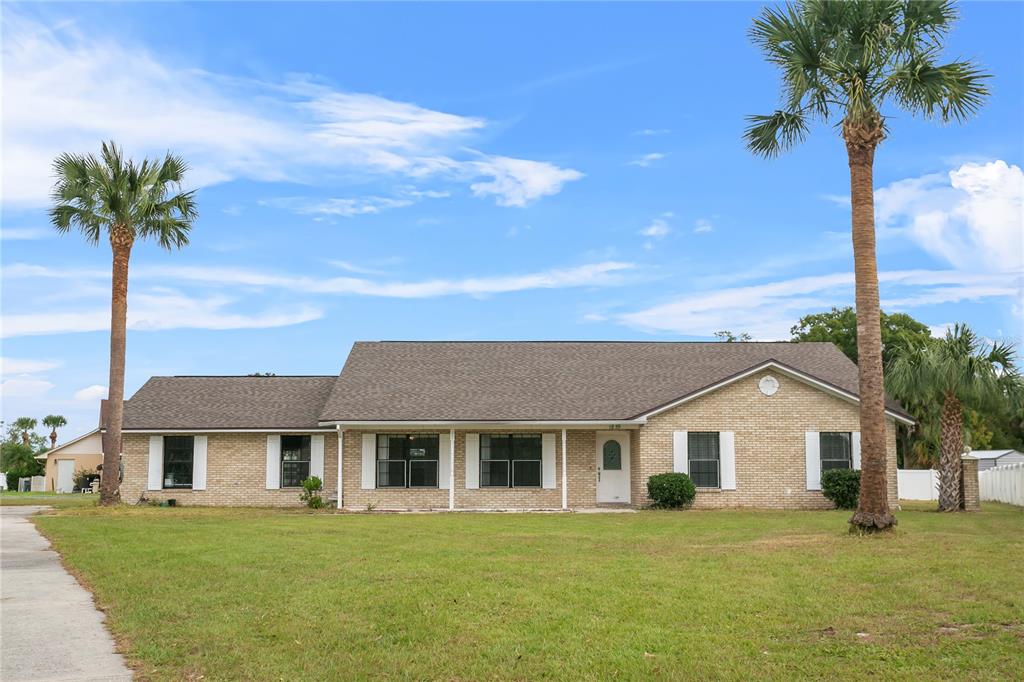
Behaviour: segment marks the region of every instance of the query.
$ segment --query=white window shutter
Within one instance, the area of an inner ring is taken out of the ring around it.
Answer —
[[[542,436],[542,487],[546,489],[554,489],[556,486],[556,464],[555,466],[556,435],[552,433],[544,433]]]
[[[148,477],[148,490],[161,490],[163,486],[163,436],[152,435],[149,440]]]
[[[806,486],[808,490],[821,490],[820,433],[815,431],[807,431],[805,435],[806,481]]]
[[[859,431],[852,433],[852,468],[855,470],[861,470],[861,435]]]
[[[723,490],[736,490],[735,460],[735,441],[734,432],[720,432],[719,436],[720,442],[720,488]]]
[[[439,440],[438,484],[439,489],[450,489],[451,467],[451,444],[450,433],[439,433]]]
[[[479,452],[480,434],[476,433],[468,433],[465,437],[466,441],[465,448],[465,488],[470,489],[479,489]]]
[[[278,435],[267,435],[266,460],[266,489],[280,489],[281,454],[281,437]]]
[[[325,435],[311,435],[310,476],[318,477],[324,482],[324,477],[325,439]]]
[[[193,477],[192,490],[206,490],[207,482],[207,467],[208,437],[204,435],[196,435],[193,440]]]
[[[374,489],[376,486],[376,434],[362,434],[362,461],[361,484],[361,489]]]
[[[688,431],[675,431],[673,434],[673,472],[688,474]]]

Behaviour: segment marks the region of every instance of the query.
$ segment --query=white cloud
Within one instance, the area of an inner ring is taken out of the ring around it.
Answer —
[[[41,360],[21,358],[0,357],[0,375],[7,376],[25,374],[32,374],[51,370],[61,366],[60,362],[48,360]]]
[[[647,226],[640,230],[639,234],[643,236],[655,238],[661,238],[667,235],[672,231],[665,220],[661,218],[656,218]]]
[[[0,383],[0,402],[5,402],[11,399],[16,398],[22,399],[27,398],[38,398],[49,392],[55,386],[51,382],[40,379],[28,377],[7,379]]]
[[[651,332],[668,332],[687,335],[708,336],[718,329],[730,329],[747,332],[759,339],[785,339],[789,337],[789,328],[800,315],[835,305],[852,302],[854,279],[853,272],[804,277],[762,284],[695,292],[677,297],[665,303],[618,316],[619,321],[629,326]],[[1013,297],[1022,285],[1021,279],[1013,280],[999,274],[971,274],[955,271],[910,270],[879,273],[883,296],[882,305],[888,310],[943,303],[990,298]]]
[[[658,152],[652,152],[627,162],[627,165],[642,167],[649,167],[658,161],[666,157],[666,154]]]
[[[476,169],[481,176],[490,176],[492,180],[472,183],[470,188],[476,197],[495,196],[497,205],[513,207],[522,207],[542,197],[559,193],[565,183],[581,179],[584,174],[575,170],[561,168],[550,163],[495,156],[482,161],[470,162],[471,167]]]
[[[269,310],[252,314],[233,312],[227,307],[235,301],[225,296],[193,297],[175,292],[162,291],[155,293],[142,293],[130,294],[128,313],[128,328],[132,330],[160,330],[184,328],[221,330],[234,329],[266,328],[292,325],[321,318],[322,311],[307,305],[290,306],[286,311]],[[57,311],[3,314],[0,334],[5,338],[22,336],[101,331],[109,329],[110,308],[103,307],[87,310]]]
[[[7,241],[24,241],[44,239],[51,237],[55,235],[55,231],[51,229],[37,228],[4,228],[0,230],[0,240]]]
[[[667,134],[671,133],[671,129],[660,129],[647,128],[634,131],[631,134],[635,136],[658,136]]]
[[[331,265],[345,271],[359,274],[376,275],[384,275],[388,274],[387,271],[358,265],[349,261],[341,260],[328,260],[327,262]]]
[[[107,398],[107,387],[103,385],[91,385],[75,392],[74,399],[78,401],[89,402],[95,402]]]
[[[324,215],[346,217],[352,217],[360,215],[377,214],[384,210],[408,206],[415,202],[411,199],[401,199],[373,196],[360,198],[331,198],[319,200],[302,197],[283,197],[258,201],[260,205],[286,209],[302,215]]]
[[[700,218],[695,221],[693,232],[697,234],[713,232],[714,227],[710,219]]]
[[[137,266],[133,271],[133,280],[140,282],[155,280],[163,286],[169,283],[206,285],[220,292],[232,287],[250,294],[252,289],[277,289],[309,295],[351,295],[411,299],[461,295],[480,296],[529,290],[614,285],[621,283],[621,275],[636,266],[627,262],[605,261],[566,268],[555,268],[531,273],[455,279],[434,279],[419,281],[378,281],[357,277],[338,277],[320,278],[271,273],[266,271],[213,266]],[[128,327],[134,330],[157,330],[187,328],[222,330],[287,326],[321,318],[322,310],[309,305],[289,305],[286,310],[270,309],[254,313],[234,312],[239,300],[222,294],[210,296],[192,296],[166,289],[152,289],[130,293]],[[107,330],[109,326],[109,308],[99,305],[91,309],[21,313],[6,312],[0,320],[0,335],[7,337]],[[81,282],[91,277],[110,277],[96,271],[14,264],[3,271],[6,278],[65,277]]]
[[[997,160],[985,163],[965,163],[947,173],[937,173],[896,181],[875,191],[876,218],[880,234],[904,235],[938,258],[963,270],[1015,271],[1024,268],[1024,173],[1019,166]]]
[[[522,206],[538,198],[557,193],[565,183],[583,177],[580,172],[543,162],[488,155],[465,147],[467,142],[487,126],[483,119],[437,111],[375,95],[340,91],[308,80],[266,82],[230,77],[165,61],[142,46],[124,43],[67,21],[54,29],[6,8],[3,51],[4,78],[3,167],[4,202],[12,205],[37,206],[46,204],[51,183],[50,161],[62,151],[96,152],[97,140],[115,138],[133,155],[158,154],[169,148],[189,159],[192,169],[187,180],[197,187],[240,178],[315,184],[333,173],[400,177],[414,182],[433,181],[469,184],[477,196],[493,196],[499,205]]]
[[[320,279],[303,276],[278,275],[240,268],[181,266],[146,269],[137,275],[141,278],[150,277],[209,283],[277,288],[315,294],[354,295],[395,298],[425,298],[456,295],[478,296],[538,289],[607,285],[618,283],[618,275],[634,267],[631,263],[606,261],[568,268],[558,268],[532,273],[457,279],[436,279],[410,282],[394,281],[375,281],[363,278],[339,277]]]

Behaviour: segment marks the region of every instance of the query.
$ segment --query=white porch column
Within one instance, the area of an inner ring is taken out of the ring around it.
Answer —
[[[567,471],[567,430],[563,427],[562,432],[561,448],[562,462],[561,492],[562,498],[562,510],[568,510]]]
[[[343,487],[343,447],[344,431],[339,424],[337,427],[338,448],[337,479],[337,509],[343,509],[343,497],[342,493]]]
[[[450,457],[449,480],[449,510],[453,511],[455,508],[455,430],[453,427],[450,431]]]

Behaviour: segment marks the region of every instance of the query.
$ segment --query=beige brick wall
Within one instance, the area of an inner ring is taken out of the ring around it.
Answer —
[[[183,489],[147,491],[149,438],[148,434],[125,434],[123,438],[123,454],[125,474],[121,489],[122,500],[128,503],[137,503],[143,494],[149,499],[162,500],[173,498],[183,505],[230,506],[299,506],[299,488],[266,490],[266,465],[267,433],[208,433],[207,470],[207,489],[202,491]],[[325,497],[336,493],[337,439],[335,433],[325,433]],[[282,435],[302,432],[282,432]]]
[[[344,438],[343,504],[346,509],[365,510],[371,505],[376,509],[448,509],[450,492],[446,489],[361,489],[362,439],[363,433],[437,433],[437,431],[366,431],[346,430]],[[465,436],[467,432],[457,431],[455,453],[455,505],[457,509],[561,509],[562,462],[561,457],[561,431],[539,430],[533,433],[554,433],[556,445],[556,487],[552,489],[536,488],[488,488],[466,489],[465,484]],[[593,507],[596,500],[596,436],[594,431],[569,430],[567,434],[568,503],[570,507]],[[473,431],[473,433],[508,433],[501,430]],[[449,432],[443,432],[441,438],[450,438]]]
[[[647,505],[646,482],[651,475],[673,470],[673,431],[733,431],[735,436],[736,491],[699,491],[695,501],[695,508],[742,507],[828,509],[832,504],[819,492],[806,490],[805,457],[805,431],[860,431],[858,406],[777,372],[765,371],[741,380],[651,418],[636,436],[632,495],[634,504]],[[887,462],[890,504],[897,504],[895,426],[890,418],[887,431]],[[758,390],[758,381],[768,373],[779,380],[780,386],[775,396],[765,396]]]
[[[979,460],[969,457],[965,457],[961,459],[962,466],[961,477],[961,508],[967,511],[980,511],[980,503]]]

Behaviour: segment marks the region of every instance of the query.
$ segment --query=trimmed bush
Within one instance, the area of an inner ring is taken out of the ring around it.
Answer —
[[[302,486],[303,490],[300,494],[300,500],[306,504],[310,509],[320,509],[324,507],[324,501],[320,493],[324,487],[320,477],[312,476],[302,481]]]
[[[853,509],[857,508],[860,486],[860,470],[838,469],[833,469],[822,472],[821,481],[823,495],[830,500],[840,509]]]
[[[648,494],[653,507],[665,509],[675,509],[689,506],[694,500],[696,493],[696,488],[688,475],[683,473],[664,473],[651,476],[648,480]]]

